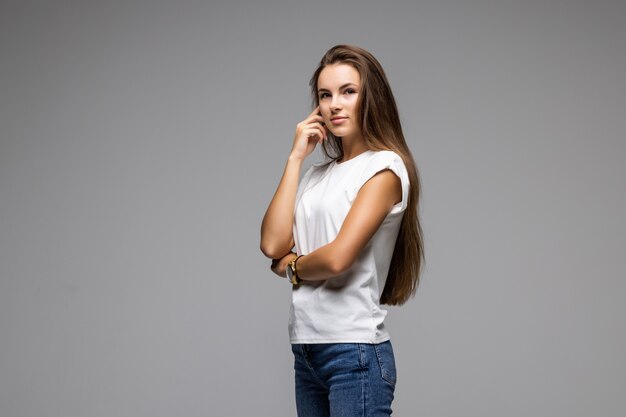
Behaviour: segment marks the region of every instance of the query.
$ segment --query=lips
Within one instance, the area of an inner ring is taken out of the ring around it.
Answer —
[[[345,119],[348,117],[338,116],[334,116],[336,117],[332,117],[331,120],[332,121],[343,119]]]
[[[343,124],[346,123],[347,118],[343,117],[336,117],[331,119],[331,124],[335,126],[338,126]]]

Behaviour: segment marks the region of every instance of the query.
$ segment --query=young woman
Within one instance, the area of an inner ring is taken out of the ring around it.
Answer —
[[[294,358],[296,406],[299,417],[344,416],[390,416],[397,376],[394,355],[389,334],[383,322],[387,312],[381,305],[402,305],[415,294],[424,257],[422,231],[418,217],[419,179],[416,166],[403,135],[395,101],[381,64],[368,52],[352,45],[337,45],[325,53],[310,81],[314,110],[297,126],[293,143],[282,178],[264,217],[261,229],[261,251],[273,260],[271,270],[292,284],[292,302],[288,329]],[[319,143],[329,160],[312,164],[299,181],[302,163]]]

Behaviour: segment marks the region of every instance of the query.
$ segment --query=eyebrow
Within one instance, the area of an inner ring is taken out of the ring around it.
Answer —
[[[348,86],[352,85],[357,86],[355,83],[350,82],[350,83],[343,84],[343,85],[338,88],[341,89],[342,89]],[[319,88],[318,91],[318,93],[324,91],[330,91],[328,90],[323,88]]]

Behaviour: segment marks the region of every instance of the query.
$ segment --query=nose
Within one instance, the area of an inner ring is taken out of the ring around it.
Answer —
[[[331,110],[336,111],[334,110],[339,110],[341,107],[339,100],[340,96],[336,95],[332,97],[332,99],[330,105]]]

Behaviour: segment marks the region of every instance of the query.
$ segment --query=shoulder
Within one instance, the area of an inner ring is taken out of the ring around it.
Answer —
[[[395,175],[389,174],[382,176],[381,180],[383,186],[391,186],[399,183],[402,195],[401,201],[394,207],[393,212],[403,211],[407,205],[407,201],[410,190],[410,180],[406,166],[400,154],[390,150],[376,151],[366,163],[357,183],[357,190],[378,173],[382,171],[389,170]]]
[[[322,161],[318,162],[312,164],[304,173],[299,181],[299,188],[307,187],[307,184],[311,183],[313,184],[320,180],[323,176],[323,174],[328,166],[327,162]]]
[[[404,164],[401,155],[391,150],[384,150],[380,151],[375,151],[370,159],[370,162],[376,162],[380,163],[389,162],[401,163]]]
[[[366,163],[363,169],[363,175],[367,178],[380,171],[385,169],[389,169],[395,173],[399,177],[408,177],[406,166],[400,154],[390,150],[381,150],[373,153]]]

